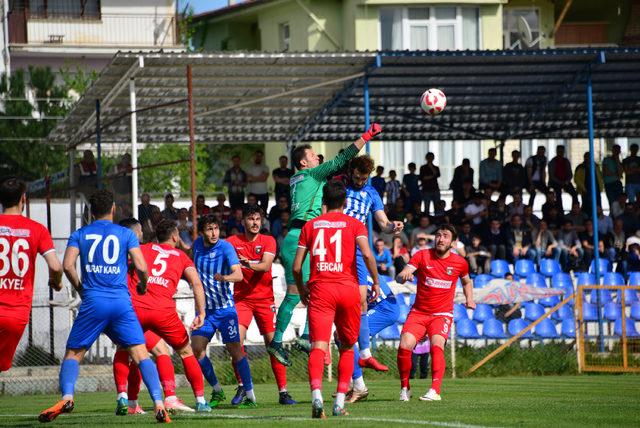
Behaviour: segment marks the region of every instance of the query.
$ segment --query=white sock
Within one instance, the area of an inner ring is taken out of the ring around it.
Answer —
[[[256,398],[253,389],[249,390],[247,390],[246,393],[247,398],[254,402],[256,402]]]
[[[67,394],[62,396],[62,400],[72,400],[73,402],[73,396],[74,398],[73,394]]]
[[[158,407],[163,407],[164,405],[163,401],[161,400],[156,400],[154,403],[155,406]]]
[[[206,402],[205,398],[202,396],[196,396],[196,403],[203,404],[207,403]]]
[[[286,386],[285,388],[280,389],[279,391],[280,393],[287,392]]]
[[[344,408],[345,398],[345,393],[341,393],[339,391],[336,395],[335,401],[335,405],[341,408]]]
[[[360,350],[360,358],[365,359],[372,357],[371,351],[370,348],[368,348]]]
[[[138,400],[129,400],[128,403],[128,407],[132,408],[136,408],[138,405]]]
[[[365,384],[362,376],[357,377],[359,378],[353,379],[353,388],[356,390],[362,391],[366,389],[366,385]]]
[[[312,401],[319,400],[322,404],[323,402],[322,391],[319,389],[314,389],[316,390],[312,390]]]
[[[213,390],[217,392],[223,391],[222,390],[222,388],[220,384],[219,383],[215,383],[217,384],[213,385]]]
[[[118,393],[117,398],[118,400],[122,398],[127,399],[128,399],[128,396],[126,392],[120,392],[122,393]]]
[[[168,396],[165,398],[165,402],[172,402],[177,401],[177,396],[173,395],[172,396]]]

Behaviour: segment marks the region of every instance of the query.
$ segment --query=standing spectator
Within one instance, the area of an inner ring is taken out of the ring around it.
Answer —
[[[637,155],[639,147],[635,142],[629,146],[630,155],[623,160],[623,166],[626,178],[626,191],[629,201],[633,203],[637,200],[638,196],[637,196],[640,191],[640,159]]]
[[[550,160],[548,164],[549,176],[549,188],[553,189],[556,194],[561,210],[563,206],[562,199],[562,192],[563,190],[571,195],[573,202],[577,202],[577,193],[571,182],[573,177],[572,168],[569,160],[565,156],[565,147],[559,144],[556,148],[556,156]]]
[[[420,168],[420,175],[422,187],[422,199],[425,205],[424,212],[429,214],[430,203],[433,202],[434,208],[435,211],[435,204],[440,198],[440,192],[438,183],[438,179],[440,176],[440,170],[434,163],[434,153],[428,152],[425,157],[427,163]]]
[[[410,244],[415,246],[417,235],[432,235],[436,229],[435,225],[431,224],[430,217],[424,212],[420,217],[419,223],[417,227],[412,230],[411,235]]]
[[[289,202],[290,200],[290,179],[294,173],[293,169],[288,167],[288,157],[283,155],[279,157],[279,168],[277,168],[272,171],[272,175],[275,185],[274,187],[275,199],[277,201],[282,197],[286,197]]]
[[[450,183],[450,188],[453,192],[453,200],[461,200],[463,189],[463,183],[467,182],[471,183],[471,188],[473,183],[474,177],[474,171],[470,165],[470,161],[468,158],[464,158],[461,165],[457,166],[454,170],[452,181]]]
[[[480,235],[474,234],[471,239],[471,245],[465,246],[466,254],[466,258],[469,264],[470,272],[475,274],[486,273],[490,273],[491,254],[486,247],[482,245]]]
[[[584,211],[591,212],[591,195],[592,191],[591,182],[591,172],[590,153],[585,151],[583,158],[583,162],[576,167],[575,174],[575,180],[578,191],[582,197],[582,207]],[[601,194],[603,187],[603,180],[599,165],[595,162],[596,180],[596,205],[601,207]]]
[[[542,258],[551,258],[557,261],[560,259],[560,251],[558,247],[558,244],[552,232],[548,229],[546,221],[542,220],[537,231],[533,233],[533,240],[532,244],[536,255],[536,263],[539,263]]]
[[[229,195],[229,201],[232,210],[239,207],[241,208],[245,201],[245,188],[247,184],[247,174],[240,166],[240,158],[237,154],[232,157],[232,167],[226,171],[223,180],[223,184],[227,186]]]
[[[557,239],[560,252],[560,262],[563,269],[566,273],[580,265],[583,254],[583,250],[580,241],[576,232],[572,221],[567,219],[564,222],[562,227],[558,233],[558,237]]]
[[[502,192],[501,197],[503,198],[510,194],[512,195],[517,193],[521,193],[522,190],[526,188],[526,172],[519,160],[521,155],[518,150],[513,150],[511,154],[512,156],[512,161],[504,165],[502,172]]]
[[[165,208],[162,212],[162,215],[165,219],[176,220],[178,219],[178,211],[173,205],[175,200],[173,195],[171,193],[167,193],[164,198]]]
[[[495,158],[497,153],[496,148],[490,148],[488,151],[488,157],[480,162],[479,175],[479,186],[480,190],[490,189],[491,193],[500,191],[502,184],[502,163]]]
[[[290,212],[289,198],[284,196],[280,196],[277,200],[277,202],[275,206],[271,208],[267,217],[270,223],[273,224],[273,222],[281,217],[281,213],[285,211]]]
[[[548,190],[546,184],[546,175],[547,159],[545,155],[546,150],[544,146],[538,146],[536,154],[528,158],[525,165],[527,176],[528,189],[530,194],[529,205],[533,206],[534,200],[535,200],[536,190],[538,190],[547,195]]]
[[[266,214],[268,209],[269,201],[267,182],[269,175],[269,168],[263,163],[264,153],[259,150],[254,153],[254,163],[247,167],[247,192],[253,194],[256,196],[258,204]]]
[[[485,232],[483,239],[484,244],[489,250],[493,260],[497,259],[506,260],[507,248],[507,238],[505,232],[502,230],[500,221],[496,219],[491,219],[489,230]]]
[[[396,179],[397,175],[395,170],[389,170],[389,180],[385,186],[385,192],[387,196],[387,201],[386,199],[387,204],[395,205],[397,200],[399,200],[400,196],[400,189],[401,185],[399,181]]]
[[[377,239],[375,243],[375,248],[373,254],[375,259],[378,272],[381,275],[386,275],[395,278],[395,270],[391,253],[388,248],[385,247],[385,242],[381,239]]]
[[[392,242],[391,252],[394,266],[396,272],[400,272],[406,265],[409,261],[410,257],[407,248],[403,242],[401,236],[394,236]]]
[[[83,155],[83,159],[78,163],[79,173],[79,184],[87,194],[93,193],[97,188],[97,164],[93,152],[90,150],[84,150]]]
[[[217,205],[213,206],[210,211],[218,217],[218,218],[223,224],[227,222],[231,215],[231,208],[225,205],[226,198],[222,192],[217,195]]]
[[[506,230],[508,246],[508,250],[511,257],[511,261],[515,263],[517,260],[526,258],[532,261],[536,259],[536,255],[535,251],[532,247],[531,236],[532,238],[531,230],[523,226],[521,216],[517,214],[511,217],[510,227]]]
[[[420,177],[415,173],[417,168],[415,163],[412,162],[408,164],[409,172],[403,176],[402,185],[402,189],[405,201],[405,210],[416,213],[420,211],[419,207],[420,207],[422,199],[420,188]]]
[[[386,184],[385,180],[383,176],[384,171],[384,167],[379,164],[376,168],[376,175],[373,177],[371,177],[371,186],[376,190],[379,195],[381,200],[383,200],[385,191]]]
[[[605,191],[610,207],[613,203],[623,191],[622,179],[624,170],[620,156],[621,152],[621,148],[619,144],[612,145],[612,152],[610,156],[604,158],[602,162],[602,172]]]

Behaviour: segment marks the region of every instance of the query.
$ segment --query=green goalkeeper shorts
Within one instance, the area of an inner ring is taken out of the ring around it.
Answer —
[[[301,231],[301,229],[296,228],[292,228],[284,238],[281,251],[280,256],[285,272],[286,285],[296,285],[293,273],[293,264],[298,246],[298,242]],[[302,266],[303,279],[304,283],[308,283],[310,271],[309,262],[309,255],[307,254]]]

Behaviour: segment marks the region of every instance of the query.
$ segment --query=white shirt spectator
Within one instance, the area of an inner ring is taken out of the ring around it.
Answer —
[[[477,205],[472,202],[465,207],[464,211],[465,215],[473,216],[471,220],[474,225],[479,225],[482,221],[482,217],[479,215],[486,210],[486,206],[481,203]]]
[[[247,189],[248,193],[252,193],[257,195],[268,194],[267,181],[265,177],[265,181],[253,182],[247,184]],[[267,173],[267,178],[270,172],[268,167],[263,164],[258,164],[253,163],[246,167],[245,170],[247,174],[256,177],[262,174]]]

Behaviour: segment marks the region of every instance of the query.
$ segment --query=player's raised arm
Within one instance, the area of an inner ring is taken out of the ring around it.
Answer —
[[[381,229],[385,233],[393,233],[397,235],[402,231],[404,227],[404,223],[399,221],[390,221],[387,216],[384,210],[378,210],[374,212],[374,217]]]
[[[417,267],[415,267],[409,264],[407,264],[403,269],[396,277],[396,282],[400,284],[403,284],[408,281],[412,281],[414,278],[414,273],[417,269]]]
[[[473,298],[473,284],[468,274],[460,278],[463,288],[463,292],[465,296],[466,300],[465,304],[466,308],[471,309],[475,309],[476,305]]]
[[[362,254],[363,259],[372,278],[373,282],[371,290],[371,295],[368,301],[372,302],[376,300],[380,294],[380,288],[378,274],[375,259],[371,251],[368,240],[368,236],[356,236],[356,242]]]
[[[196,316],[190,328],[193,330],[200,328],[204,323],[204,319],[206,315],[205,310],[205,301],[204,288],[196,269],[191,266],[185,270],[183,275],[193,289],[195,304]]]
[[[132,263],[136,270],[138,275],[139,281],[137,286],[137,290],[138,294],[142,295],[146,293],[148,274],[147,265],[143,255],[139,247],[130,248],[129,253]]]
[[[48,285],[56,291],[60,291],[62,288],[62,279],[63,269],[61,264],[55,252],[56,251],[50,251],[43,255],[46,263],[47,263],[49,271],[49,278]]]
[[[81,281],[76,268],[76,262],[78,257],[80,253],[79,248],[74,246],[68,246],[65,251],[65,254],[63,260],[63,268],[65,275],[71,284],[77,292],[82,293],[82,286]]]

